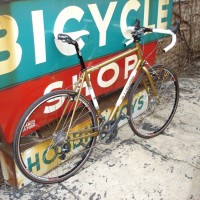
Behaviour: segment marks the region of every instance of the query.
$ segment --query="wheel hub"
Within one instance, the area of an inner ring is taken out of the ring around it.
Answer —
[[[55,145],[60,147],[63,146],[64,143],[66,143],[66,132],[62,130],[58,132],[55,134],[54,140],[55,144]]]

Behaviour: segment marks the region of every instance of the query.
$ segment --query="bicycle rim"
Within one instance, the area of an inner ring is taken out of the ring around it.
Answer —
[[[136,82],[131,90],[129,98],[128,109],[128,114],[130,117],[129,124],[134,133],[141,137],[145,138],[149,138],[154,137],[163,132],[168,125],[172,119],[175,113],[178,104],[179,94],[179,87],[177,77],[173,74],[171,70],[159,65],[160,66],[155,66],[150,69],[151,76],[153,80],[158,93],[158,96],[155,95],[151,86],[150,82],[145,73],[142,73],[138,80]]]
[[[75,111],[72,115],[74,109],[77,96],[76,92],[63,90],[50,93],[42,97],[30,106],[23,116],[16,130],[13,147],[15,160],[22,173],[28,178],[35,182],[46,184],[61,182],[67,179],[76,173],[82,166],[84,164],[91,153],[96,141],[96,136],[86,137],[85,136],[93,133],[97,128],[96,112],[90,102],[81,95]]]

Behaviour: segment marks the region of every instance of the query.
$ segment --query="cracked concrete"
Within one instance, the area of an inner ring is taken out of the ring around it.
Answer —
[[[48,200],[52,199],[79,200],[97,200],[101,199],[110,200],[166,200],[200,200],[200,105],[200,77],[194,78],[180,78],[180,99],[177,112],[172,122],[163,134],[152,139],[146,140],[138,137],[134,135],[128,125],[126,125],[119,129],[119,133],[115,142],[107,146],[98,143],[89,160],[80,172],[68,180],[60,184],[50,185],[40,185],[32,183],[20,190],[3,186],[0,190],[0,198],[5,200],[9,199],[13,200],[18,199],[22,200],[37,199],[43,199]]]

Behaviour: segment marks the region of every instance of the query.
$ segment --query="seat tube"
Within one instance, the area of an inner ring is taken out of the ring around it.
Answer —
[[[98,102],[96,96],[94,92],[94,90],[91,83],[89,75],[86,69],[85,74],[86,72],[85,77],[86,83],[91,97],[92,99],[93,104],[98,113],[99,114],[100,114],[100,110]]]

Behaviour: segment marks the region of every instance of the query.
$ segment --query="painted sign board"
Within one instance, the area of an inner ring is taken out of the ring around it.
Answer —
[[[67,1],[63,0],[15,0],[11,1],[0,1],[0,106],[1,110],[0,121],[0,125],[5,138],[6,142],[12,143],[16,126],[20,119],[23,113],[32,102],[44,94],[56,89],[71,87],[76,80],[79,72],[78,60],[73,47],[68,45],[66,48],[62,48],[55,39],[56,35],[61,32],[65,32],[72,36],[76,35],[80,36],[79,44],[81,48],[82,55],[87,62],[87,66],[91,66],[126,49],[124,44],[130,37],[126,31],[127,26],[133,25],[136,18],[140,19],[142,25],[150,27],[163,28],[168,28],[171,26],[172,6],[172,0],[121,0],[114,1],[86,0],[82,1],[76,0],[71,0]],[[97,96],[107,93],[122,87],[127,79],[127,75],[137,59],[136,54],[116,62],[91,75],[92,82]],[[155,51],[148,57],[149,53],[154,50],[156,45],[154,34],[149,34],[144,37],[144,56],[148,58],[149,63],[153,64],[155,57]],[[88,95],[86,87],[83,94]]]
[[[49,150],[49,144],[52,140],[47,140],[34,146],[24,151],[22,156],[24,161],[28,167],[28,169],[38,175],[42,175],[50,171],[59,165],[61,161],[58,157],[60,156],[54,148]],[[2,172],[5,180],[8,185],[16,186],[17,188],[21,188],[30,183],[30,180],[25,177],[19,170],[10,155],[0,151],[0,162],[2,166]],[[134,113],[133,117],[137,116],[144,112],[147,108],[148,96],[145,90],[141,90],[135,95],[133,100],[134,104],[133,105]],[[79,140],[70,141],[70,148],[75,149],[83,147],[79,144],[82,144],[88,142],[88,138],[83,138]],[[126,98],[119,107],[119,111],[116,113],[115,118],[117,118],[121,112],[125,113],[127,109],[128,99]],[[87,119],[81,123],[77,125],[73,128],[74,132],[79,131],[77,130],[82,130],[87,127],[88,123]],[[104,107],[102,114],[106,119],[108,119],[113,109],[113,106],[109,107]],[[117,126],[120,127],[126,123],[127,123],[127,119],[124,117]],[[82,136],[78,133],[71,136],[74,138]]]

